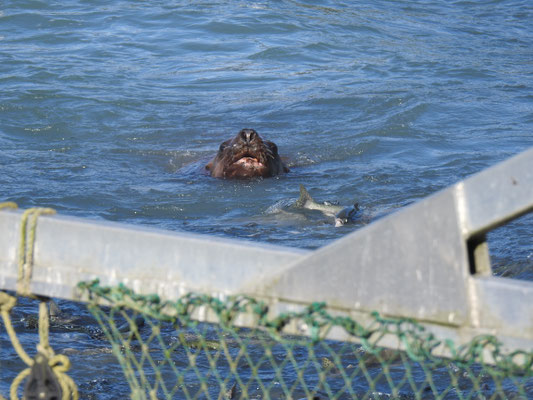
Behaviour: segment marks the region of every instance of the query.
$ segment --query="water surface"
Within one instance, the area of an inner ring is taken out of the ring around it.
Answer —
[[[0,198],[15,201],[23,208],[49,205],[62,214],[306,248],[318,248],[360,227],[377,216],[396,210],[533,146],[533,5],[528,1],[453,1],[449,2],[405,1],[233,1],[97,2],[2,1],[0,8]],[[213,179],[200,172],[221,142],[246,126],[277,143],[281,154],[289,159],[291,173],[276,178],[243,182]],[[527,217],[495,234],[490,246],[500,274],[533,280],[532,217]],[[297,197],[299,184],[304,184],[317,200],[333,200],[346,205],[358,202],[368,219],[335,230],[330,219],[309,212],[290,219],[275,211]]]

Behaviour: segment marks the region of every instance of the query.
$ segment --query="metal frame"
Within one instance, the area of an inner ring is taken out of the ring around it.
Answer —
[[[37,227],[31,292],[39,295],[79,300],[76,283],[97,278],[105,285],[125,284],[139,293],[156,293],[165,299],[175,299],[190,291],[205,293],[222,298],[231,294],[247,294],[267,300],[272,313],[297,309],[316,301],[325,301],[332,312],[348,313],[361,321],[369,320],[370,312],[376,310],[386,316],[415,318],[440,337],[448,337],[462,344],[478,334],[495,334],[510,351],[517,349],[528,350],[533,349],[533,283],[491,276],[490,263],[485,233],[533,209],[533,148],[350,234],[316,251],[312,251],[184,233],[171,232],[122,224],[59,216],[40,216]],[[15,291],[17,278],[17,251],[21,211],[1,211],[0,216],[0,288]],[[333,330],[329,336],[335,339],[352,340],[343,333]],[[200,311],[196,317],[202,320],[212,320],[211,316]],[[306,334],[306,326],[292,327],[295,333]],[[249,322],[244,317],[239,323],[245,325]],[[399,345],[391,338],[391,346]]]

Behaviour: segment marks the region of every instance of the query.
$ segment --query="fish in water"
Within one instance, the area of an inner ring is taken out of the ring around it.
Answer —
[[[346,207],[334,204],[326,201],[322,203],[318,203],[313,199],[304,186],[300,183],[300,196],[294,205],[300,208],[304,208],[312,210],[317,210],[321,212],[325,215],[334,217],[335,227],[340,227],[353,220],[359,210],[359,206],[356,202],[353,206]]]

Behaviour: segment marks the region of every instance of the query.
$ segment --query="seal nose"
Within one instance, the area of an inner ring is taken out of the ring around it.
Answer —
[[[255,136],[258,134],[252,129],[243,129],[242,131],[241,129],[240,135],[243,141],[248,145],[252,142],[251,141],[255,139]]]

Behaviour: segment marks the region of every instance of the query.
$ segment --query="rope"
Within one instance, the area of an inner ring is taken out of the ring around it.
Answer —
[[[27,297],[31,297],[30,286],[29,288],[33,267],[33,257],[37,220],[40,215],[47,214],[49,215],[57,213],[54,209],[48,208],[31,208],[23,212],[21,220],[18,266],[17,294],[22,295]],[[28,219],[31,217],[29,229],[29,238],[27,238],[28,224]]]
[[[17,209],[18,207],[16,203],[12,202],[4,202],[0,203],[0,210],[6,208]]]
[[[12,345],[22,361],[27,365],[31,367],[35,361],[25,352],[17,336],[10,319],[10,312],[16,303],[16,298],[4,292],[0,292],[0,311],[4,324],[6,330],[12,343]],[[17,399],[16,394],[18,387],[24,378],[30,374],[32,368],[26,368],[14,379],[11,386],[10,397],[12,399]],[[0,399],[5,400],[1,396]]]
[[[21,359],[26,364],[30,366],[33,365],[33,361],[31,357],[25,352],[19,341],[15,331],[12,325],[10,317],[10,313],[11,309],[15,306],[16,302],[16,297],[11,296],[4,292],[0,292],[0,311],[4,322],[5,328],[9,336],[13,346],[15,350]]]
[[[30,291],[30,285],[33,269],[33,262],[37,220],[40,215],[48,215],[55,214],[55,210],[48,208],[31,208],[23,212],[21,220],[18,255],[18,266],[17,295],[35,298]],[[39,341],[36,357],[46,357],[49,365],[58,381],[62,391],[62,400],[77,400],[79,396],[75,383],[66,373],[70,368],[70,362],[67,356],[61,355],[56,355],[49,343],[49,320],[48,305],[45,299],[40,301],[39,308]],[[24,350],[11,323],[10,315],[11,309],[16,305],[16,298],[0,291],[0,313],[13,346],[20,358],[28,367],[19,373],[11,384],[10,395],[11,400],[18,400],[17,393],[19,387],[23,380],[30,376],[35,361]],[[17,204],[10,202],[0,203],[0,209],[7,208],[17,208]],[[5,400],[1,395],[0,400]]]

